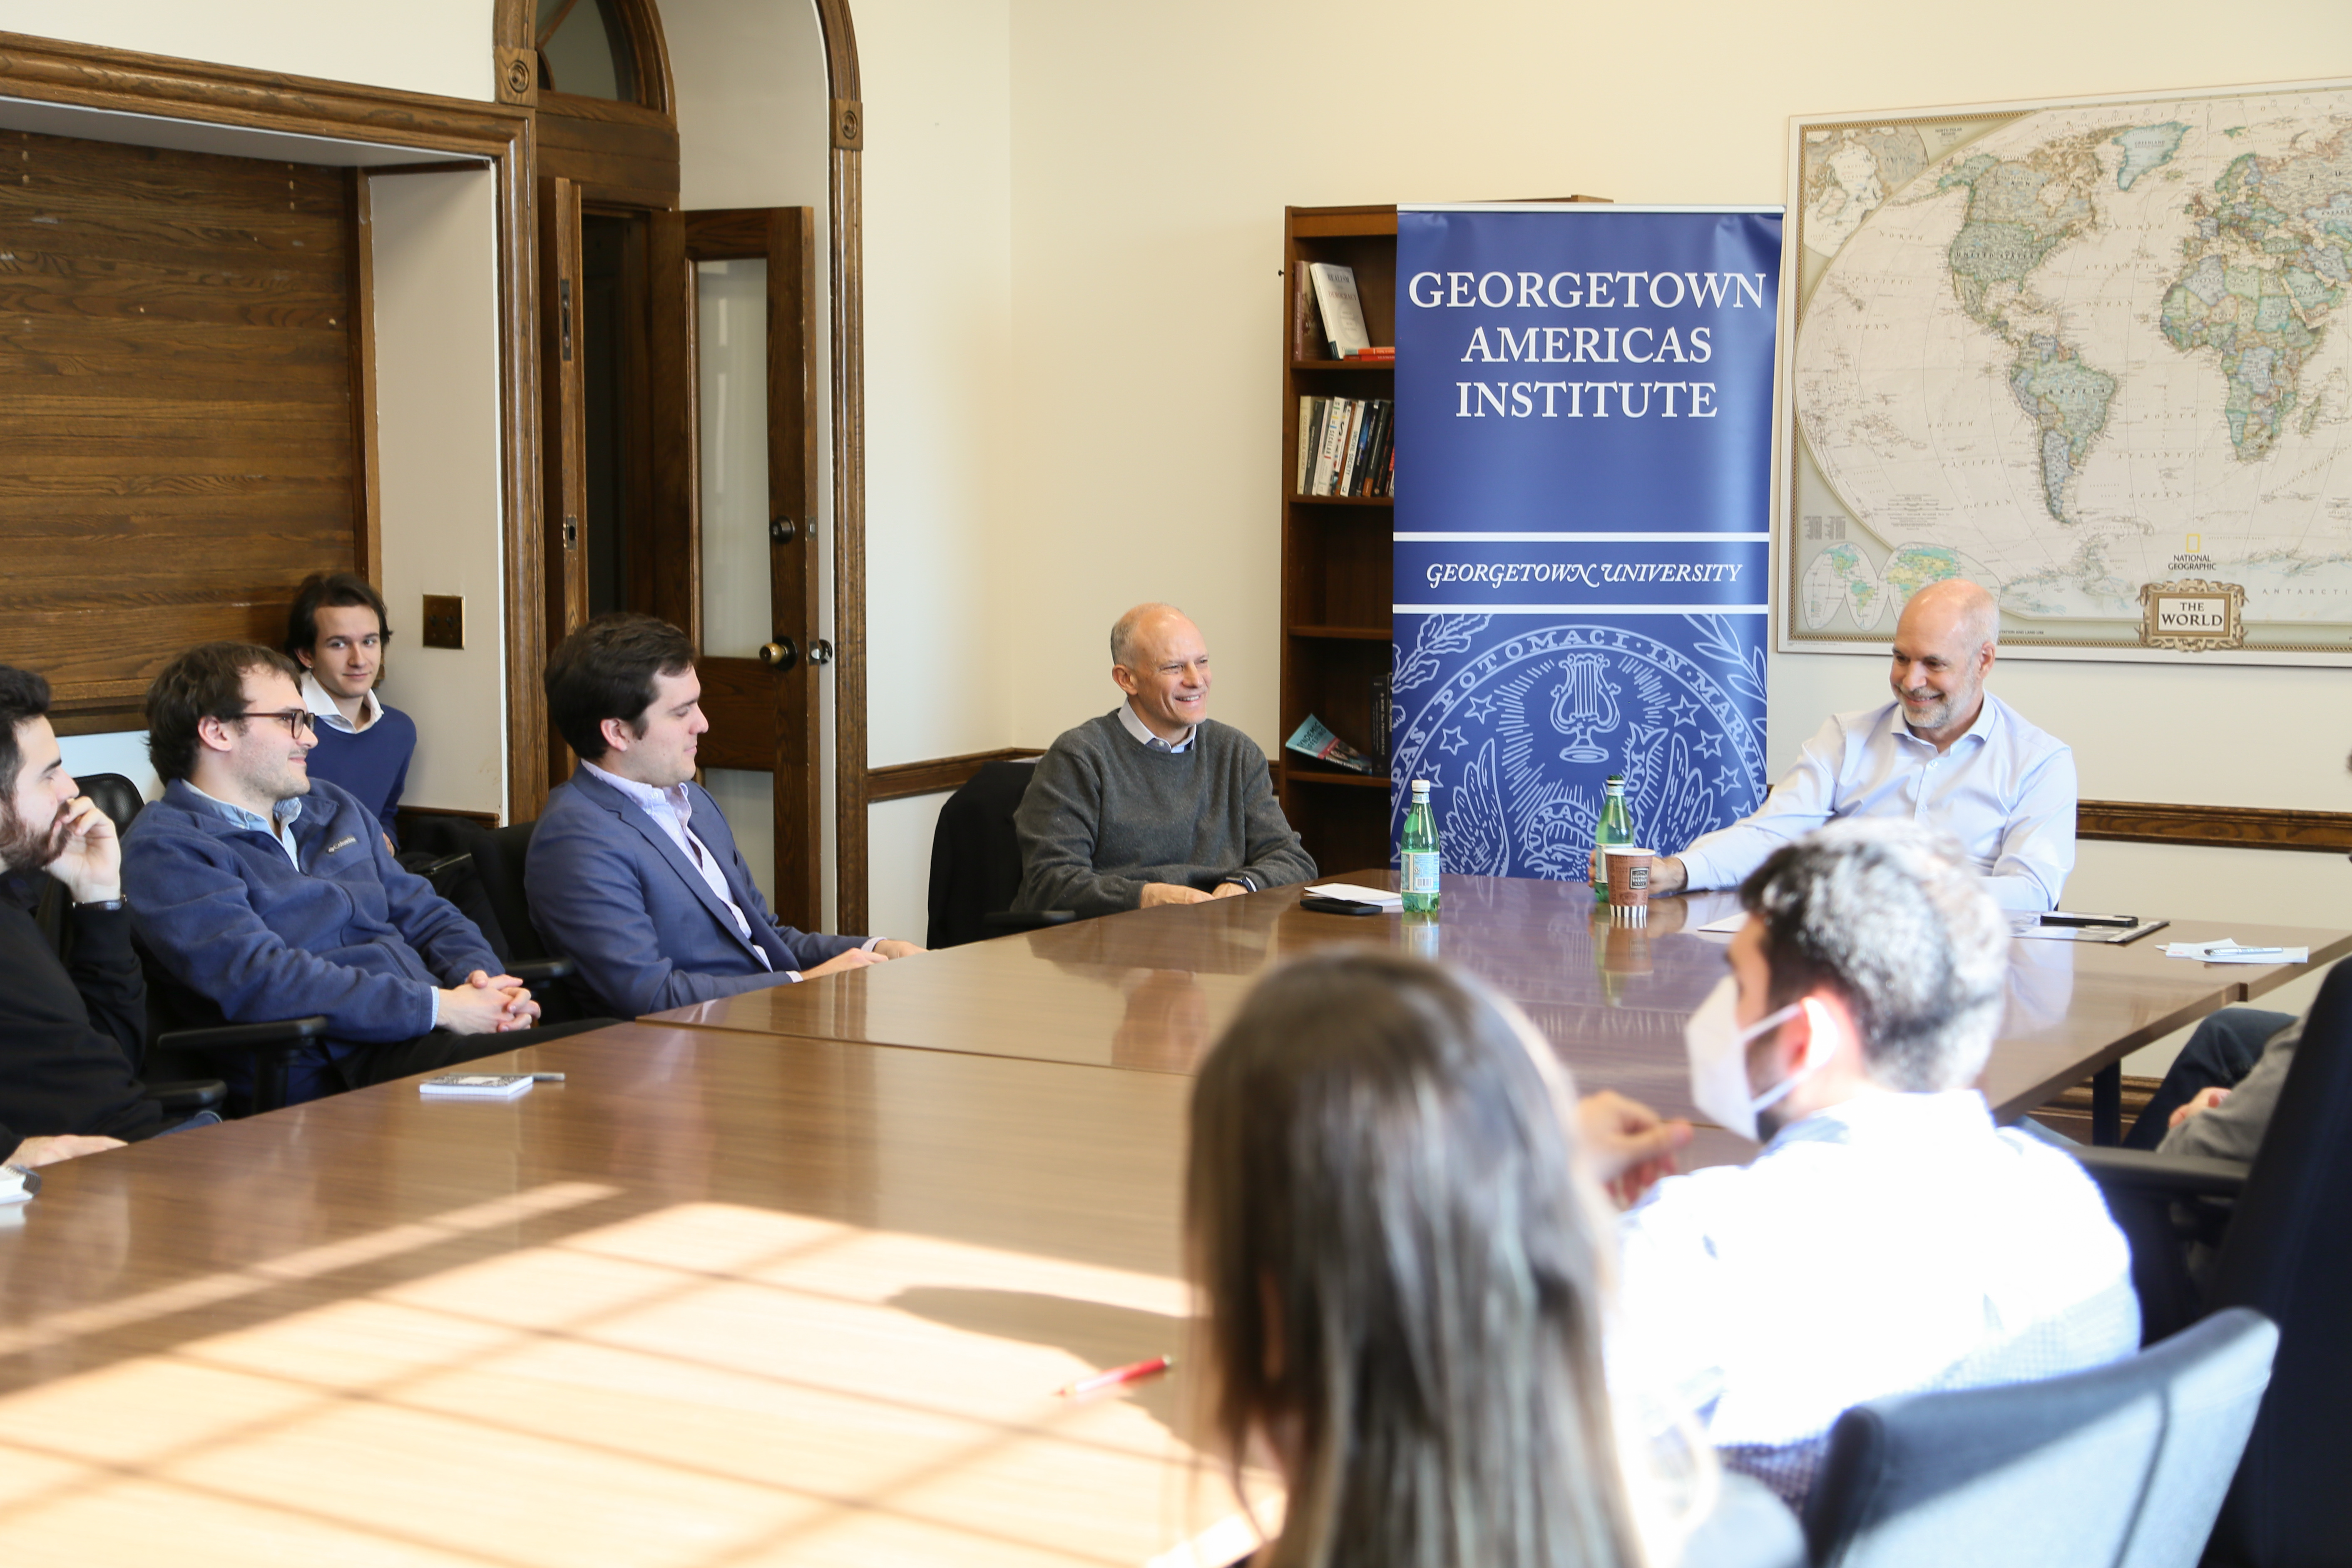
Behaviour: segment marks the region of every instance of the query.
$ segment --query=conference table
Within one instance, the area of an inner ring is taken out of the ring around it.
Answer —
[[[1188,1074],[1262,974],[1279,960],[1336,942],[1368,942],[1426,953],[1470,970],[1518,1005],[1550,1041],[1583,1090],[1612,1089],[1674,1116],[1692,1117],[1682,1040],[1683,1023],[1727,972],[1728,934],[1699,929],[1738,918],[1736,894],[1709,893],[1653,900],[1645,924],[1618,923],[1583,884],[1448,875],[1437,921],[1395,914],[1357,918],[1303,910],[1299,887],[1199,904],[1163,906],[1026,932],[851,972],[831,984],[772,987],[652,1015],[646,1022],[679,1026]],[[2128,945],[2034,939],[2012,942],[2005,1026],[1979,1084],[2000,1121],[2014,1121],[2083,1080],[2095,1079],[2111,1133],[2121,1058],[2222,1006],[2259,995],[2308,971],[2305,965],[2212,963],[2166,957],[2164,944],[2232,937],[2248,945],[2308,946],[2313,967],[2352,952],[2352,931],[2180,920]],[[1699,1157],[1745,1160],[1755,1146],[1729,1137],[1700,1139]],[[1331,880],[1393,889],[1394,872],[1357,871]]]
[[[1724,900],[1659,900],[1641,930],[1611,921],[1581,888],[1452,877],[1438,921],[1314,914],[1292,889],[1028,932],[613,1027],[483,1063],[565,1073],[513,1101],[425,1100],[408,1080],[47,1168],[41,1195],[0,1215],[0,1546],[23,1561],[731,1568],[739,1563],[1059,1563],[1214,1568],[1246,1553],[1254,1529],[1192,1438],[1192,1367],[1085,1398],[1058,1392],[1089,1373],[1186,1348],[1179,1217],[1189,1071],[1269,964],[1335,942],[1395,944],[1465,964],[1520,1003],[1588,1088],[1613,1088],[1685,1114],[1681,1021],[1725,973]],[[2224,1003],[2268,989],[2297,971],[2164,959],[2154,938],[2130,948],[2021,942],[1987,1092],[2006,1115]],[[2182,925],[2166,935],[2308,942],[2316,963],[2352,949],[2352,932]],[[1718,1130],[1694,1145],[1701,1163],[1753,1152]],[[1271,1524],[1279,1491],[1261,1475],[1249,1489]]]
[[[37,1198],[0,1213],[0,1553],[14,1562],[730,1568],[739,1564],[1223,1564],[1245,1555],[1255,1539],[1228,1491],[1184,1438],[1188,1369],[1088,1399],[1058,1395],[1074,1379],[1182,1348],[1188,1308],[1177,1242],[1185,1083],[1178,1077],[628,1024],[487,1062],[566,1073],[512,1101],[425,1100],[408,1080],[48,1167]]]

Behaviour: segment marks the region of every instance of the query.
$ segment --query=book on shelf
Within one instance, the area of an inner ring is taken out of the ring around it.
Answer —
[[[1339,737],[1317,717],[1310,713],[1285,742],[1286,748],[1349,772],[1369,774],[1380,771],[1372,759]]]
[[[1310,269],[1302,268],[1296,271],[1295,333],[1292,347],[1292,359],[1302,362],[1321,359],[1331,355],[1331,346],[1318,310]]]
[[[1390,495],[1393,456],[1393,400],[1304,396],[1298,399],[1298,430],[1294,493],[1303,496],[1382,497]]]
[[[1370,346],[1351,266],[1318,262],[1307,267],[1321,317],[1321,329],[1332,344],[1333,357],[1345,359]]]

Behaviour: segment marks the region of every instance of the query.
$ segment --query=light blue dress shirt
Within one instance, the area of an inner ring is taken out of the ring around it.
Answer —
[[[1893,1394],[2023,1382],[2107,1363],[2137,1349],[2140,1321],[2127,1246],[2095,1186],[2073,1158],[2021,1132],[1996,1129],[1980,1094],[1869,1092],[1782,1129],[1753,1162],[1664,1179],[1620,1219],[1621,1279],[1607,1349],[1612,1399],[1653,1423],[1688,1415],[1726,1459],[1801,1507],[1836,1417],[1857,1403]]]
[[[1796,765],[1748,818],[1696,839],[1679,854],[1693,889],[1736,888],[1778,848],[1834,819],[1853,816],[1908,818],[1958,838],[2004,910],[2038,912],[2054,910],[2074,864],[2077,782],[2070,747],[2021,719],[2015,710],[1988,691],[1975,723],[1943,753],[1910,731],[1899,704],[1833,716],[1805,745]]]

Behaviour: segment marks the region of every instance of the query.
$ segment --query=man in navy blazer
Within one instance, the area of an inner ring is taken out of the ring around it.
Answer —
[[[580,978],[616,1014],[634,1016],[920,953],[909,942],[800,932],[772,918],[720,811],[693,779],[698,737],[708,731],[690,643],[682,631],[652,616],[623,613],[597,617],[569,637],[550,659],[545,680],[554,724],[582,761],[571,782],[554,791],[530,843],[524,880],[534,921],[548,942],[575,959]]]

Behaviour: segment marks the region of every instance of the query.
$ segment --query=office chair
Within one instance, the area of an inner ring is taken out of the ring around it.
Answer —
[[[2198,1563],[2271,1375],[2279,1331],[2257,1311],[2233,1308],[2124,1362],[2044,1381],[1879,1398],[1848,1411],[1836,1424],[1804,1518],[1815,1568],[2189,1568]]]
[[[2208,1563],[2261,1568],[2352,1562],[2352,1512],[2343,1506],[2344,1478],[2352,1474],[2352,1438],[2344,1424],[2352,1392],[2352,1251],[2343,1245],[2344,1220],[2352,1208],[2352,965],[2337,965],[2322,984],[2259,1152],[2251,1166],[2102,1148],[2080,1155],[2130,1239],[2145,1311],[2179,1315],[2242,1307],[2256,1310],[2278,1323],[2281,1338],[2275,1371],[2214,1531]],[[2191,1277],[2182,1252],[2185,1231],[2210,1237],[2199,1206],[2232,1199],[2209,1272],[2200,1282]]]
[[[531,918],[524,879],[529,846],[536,827],[536,821],[512,824],[482,833],[473,843],[473,861],[505,946],[499,949],[509,973],[526,983],[541,1003],[543,1024],[572,1022],[602,1013],[576,977],[577,964],[570,956],[550,952]]]
[[[1012,818],[1035,773],[1035,759],[987,762],[943,804],[935,827],[929,892],[929,921],[925,946],[936,949],[963,944],[1010,932],[1066,923],[1077,918],[1072,910],[1012,912],[1010,907],[1022,881],[1023,868]]]

